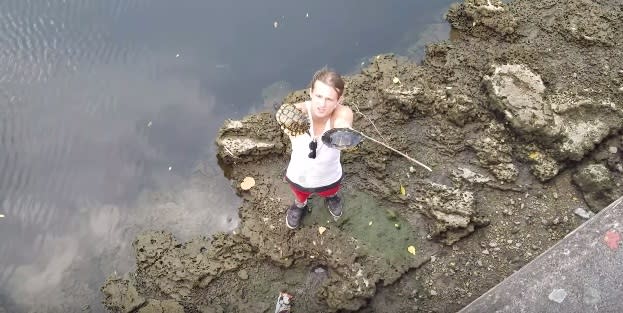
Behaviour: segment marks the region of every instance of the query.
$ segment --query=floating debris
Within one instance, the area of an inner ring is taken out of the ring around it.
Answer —
[[[407,251],[413,255],[417,254],[416,253],[416,248],[413,246],[409,246],[407,249]]]
[[[394,77],[392,81],[393,81],[394,84],[400,84],[401,82],[399,78],[398,77]]]
[[[6,216],[4,214],[0,214],[0,218],[4,218]]]
[[[168,169],[168,171],[171,171],[172,170],[172,166],[169,166]]]
[[[278,21],[274,21],[273,25],[275,29],[278,28],[279,24]]]
[[[324,232],[325,232],[327,228],[322,226],[320,226],[319,228],[318,226],[318,231],[321,236]]]
[[[255,186],[255,181],[253,177],[245,177],[242,182],[241,181],[240,188],[243,190],[248,190]]]

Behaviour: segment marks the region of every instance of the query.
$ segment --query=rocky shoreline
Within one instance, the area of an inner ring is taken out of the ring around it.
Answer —
[[[120,277],[112,276],[102,286],[106,307],[112,312],[271,312],[279,290],[294,293],[296,312],[455,312],[538,255],[601,208],[622,195],[623,173],[623,5],[614,1],[525,1],[469,0],[451,7],[446,17],[452,28],[451,40],[429,44],[421,65],[391,54],[377,56],[358,74],[347,77],[346,103],[355,111],[354,127],[405,152],[434,169],[431,173],[377,144],[365,140],[358,148],[343,153],[345,214],[335,222],[316,198],[302,228],[291,232],[283,222],[285,208],[291,201],[290,191],[282,178],[288,157],[289,141],[281,132],[271,112],[253,114],[240,121],[225,121],[216,140],[224,170],[243,202],[240,208],[241,225],[236,232],[178,242],[168,231],[146,231],[133,242],[138,270]],[[304,89],[286,96],[285,103],[307,98]],[[249,189],[239,187],[245,177],[254,177],[255,185]]]

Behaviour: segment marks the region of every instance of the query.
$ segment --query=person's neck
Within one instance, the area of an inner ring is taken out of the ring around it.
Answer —
[[[330,118],[330,116],[329,116],[322,118],[316,117],[312,115],[312,121],[316,124],[326,124],[326,123]]]
[[[316,137],[324,133],[326,123],[330,118],[331,117],[320,118],[312,116],[312,120],[314,131],[313,137]]]

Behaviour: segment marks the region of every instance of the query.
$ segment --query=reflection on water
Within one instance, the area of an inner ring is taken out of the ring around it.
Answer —
[[[214,98],[202,94],[197,81],[181,78],[155,79],[142,74],[139,66],[114,67],[108,66],[57,78],[45,84],[31,83],[28,90],[9,103],[13,115],[6,117],[12,122],[3,133],[3,171],[1,212],[5,215],[0,231],[3,237],[12,239],[0,243],[0,262],[3,266],[1,290],[18,304],[27,306],[32,299],[44,300],[48,306],[61,308],[72,301],[99,302],[93,293],[104,278],[114,270],[125,273],[132,264],[129,243],[139,230],[150,227],[171,229],[184,239],[198,234],[232,230],[238,222],[235,211],[237,201],[217,167],[202,166],[202,173],[190,180],[186,178],[201,155],[214,155],[210,140],[205,134],[214,133],[221,117],[212,114]]]
[[[292,90],[305,87],[313,70],[327,64],[345,72],[358,68],[361,59],[394,49],[404,36],[402,30],[430,11],[437,11],[450,2],[405,1],[346,0],[344,9],[336,9],[329,0],[301,3],[282,0],[256,1],[246,0],[224,1],[183,0],[175,3],[164,0],[7,0],[0,2],[0,196],[0,280],[0,312],[81,312],[85,304],[91,312],[103,312],[98,289],[111,272],[125,273],[133,267],[131,243],[137,233],[148,228],[168,229],[182,240],[236,228],[239,222],[236,211],[239,203],[215,158],[214,136],[223,120],[268,109]],[[272,27],[276,19],[280,27]]]

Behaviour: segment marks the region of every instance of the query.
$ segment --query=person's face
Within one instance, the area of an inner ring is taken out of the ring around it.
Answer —
[[[324,118],[329,117],[341,101],[341,97],[339,97],[337,91],[332,87],[320,81],[316,81],[313,86],[310,90],[311,100],[311,107],[312,115],[317,118]]]

